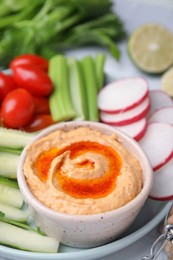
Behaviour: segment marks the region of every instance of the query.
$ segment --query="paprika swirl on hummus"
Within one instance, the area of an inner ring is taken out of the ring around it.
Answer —
[[[57,130],[43,137],[35,142],[28,148],[23,170],[28,184],[31,191],[38,200],[48,207],[58,212],[69,214],[96,214],[113,210],[123,206],[136,197],[142,189],[142,172],[140,164],[137,160],[122,144],[116,135],[107,135],[97,130],[90,129],[89,127],[79,127],[69,131]]]

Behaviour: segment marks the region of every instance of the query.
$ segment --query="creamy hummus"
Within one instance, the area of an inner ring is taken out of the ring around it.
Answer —
[[[28,148],[23,170],[30,189],[36,198],[48,207],[58,212],[70,214],[95,214],[110,211],[121,207],[130,201],[138,195],[142,188],[142,171],[139,163],[135,157],[123,146],[116,135],[109,136],[104,134],[99,131],[84,127],[78,127],[77,129],[66,131],[58,130],[38,140]]]

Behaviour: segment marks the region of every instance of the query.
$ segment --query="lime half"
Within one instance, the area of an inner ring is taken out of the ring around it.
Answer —
[[[136,65],[138,67],[145,72],[152,73],[161,73],[170,67],[173,63],[173,34],[165,27],[158,24],[151,23],[147,24],[141,26],[134,31],[131,35],[128,42],[128,51],[131,58]]]
[[[165,72],[162,76],[161,81],[161,89],[168,93],[172,98],[173,96],[173,67],[170,68],[170,69]]]

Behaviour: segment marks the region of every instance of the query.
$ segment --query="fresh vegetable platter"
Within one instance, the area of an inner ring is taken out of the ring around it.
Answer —
[[[137,240],[144,235],[160,222],[168,208],[167,201],[172,198],[172,183],[165,182],[165,176],[169,175],[172,168],[172,145],[173,135],[172,126],[173,122],[172,111],[173,104],[172,97],[161,88],[161,75],[147,74],[139,69],[133,62],[127,51],[127,44],[128,38],[124,38],[126,30],[127,35],[131,35],[134,29],[149,21],[154,20],[158,23],[164,23],[160,19],[161,15],[154,15],[146,10],[158,9],[158,13],[167,13],[164,22],[165,26],[170,29],[171,17],[171,9],[164,3],[156,5],[147,1],[144,4],[143,15],[138,19],[130,19],[133,6],[139,13],[143,11],[139,6],[137,0],[125,13],[123,9],[126,1],[117,0],[113,10],[120,15],[125,30],[121,29],[121,37],[125,39],[119,42],[111,52],[111,44],[101,44],[104,48],[95,46],[95,42],[88,47],[83,46],[75,47],[72,43],[76,41],[71,32],[68,40],[72,41],[66,50],[52,52],[52,45],[51,53],[45,54],[45,48],[38,52],[40,60],[36,55],[28,59],[28,52],[24,58],[24,64],[20,55],[15,53],[8,55],[8,65],[4,63],[2,69],[10,68],[10,72],[5,72],[9,94],[15,91],[15,95],[9,98],[20,104],[12,114],[8,114],[7,108],[8,98],[0,111],[3,117],[0,133],[0,152],[2,156],[0,160],[0,175],[5,175],[9,182],[0,177],[1,198],[3,199],[3,191],[5,200],[0,201],[0,211],[13,212],[7,207],[12,207],[16,210],[11,220],[7,220],[5,215],[0,214],[0,223],[14,225],[19,228],[32,229],[34,224],[31,219],[26,225],[28,219],[27,210],[20,210],[22,202],[15,181],[17,164],[21,151],[28,141],[41,129],[55,123],[66,120],[86,120],[101,121],[118,128],[135,138],[148,154],[155,173],[155,185],[151,193],[151,198],[147,200],[146,204],[137,219],[135,224],[118,240],[108,245],[97,248],[85,250],[74,249],[59,245],[58,253],[49,253],[48,258],[46,253],[35,253],[29,248],[14,249],[10,247],[0,246],[0,255],[14,259],[75,259],[92,259],[113,253]],[[36,76],[34,85],[30,85],[31,80],[25,81],[26,77],[21,76],[29,73]],[[86,27],[88,35],[93,37],[93,33],[100,35],[99,39],[103,39],[98,30],[91,31],[89,22]],[[38,228],[34,226],[34,231],[37,236],[40,243],[43,235]],[[30,26],[19,22],[18,26],[25,30]],[[18,119],[16,116],[21,110],[27,112]],[[79,27],[74,31],[82,35],[84,29]],[[152,206],[154,210],[150,217],[146,213]],[[63,91],[56,90],[55,85],[62,85]],[[30,68],[30,59],[35,64],[34,68]],[[4,186],[11,195],[7,197]],[[45,6],[45,12],[49,10],[50,6]],[[117,100],[116,105],[110,99]],[[25,8],[22,3],[18,8]],[[69,11],[63,9],[64,15]],[[60,68],[59,76],[56,68]],[[2,56],[1,63],[6,58]],[[16,84],[22,86],[16,89]],[[43,239],[43,246],[47,241]],[[50,248],[54,242],[50,241]],[[24,98],[21,103],[21,94]],[[157,186],[161,187],[158,193]],[[166,192],[162,187],[167,187]],[[80,86],[86,85],[84,89]],[[137,87],[132,90],[133,85]],[[4,202],[8,204],[4,207]],[[39,89],[40,85],[44,87]],[[8,130],[4,129],[4,125]]]

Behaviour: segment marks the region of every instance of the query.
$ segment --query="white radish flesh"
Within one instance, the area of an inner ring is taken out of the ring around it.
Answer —
[[[144,118],[134,123],[123,126],[117,126],[116,128],[122,131],[127,134],[131,137],[135,139],[137,141],[138,141],[144,136],[146,129],[147,125],[147,121],[146,118]]]
[[[169,200],[173,199],[173,159],[171,159],[166,165],[159,170],[154,173],[154,180],[152,188],[150,193],[150,197],[154,199],[161,200]]]
[[[149,117],[148,121],[151,122],[157,122],[155,121],[166,123],[173,125],[173,106],[169,106],[171,107],[167,107],[161,108],[157,110]]]
[[[156,123],[152,123],[148,124],[146,132],[144,136],[140,141],[139,143],[141,147],[146,153],[147,154],[153,169],[154,172],[164,166],[167,162],[173,158],[173,127],[170,125],[165,123],[155,122]]]
[[[146,97],[148,94],[148,85],[146,81],[142,78],[138,77],[133,77],[135,78],[128,78],[116,81],[113,82],[107,85],[99,92],[98,97],[98,108],[102,111],[109,113],[117,113],[121,111],[126,111],[135,107],[141,103]]]
[[[164,107],[171,106],[173,105],[173,101],[169,95],[165,92],[161,90],[150,90],[149,93],[150,100],[151,106],[149,115],[152,115],[155,110],[156,112],[156,110]]]
[[[130,124],[136,122],[141,119],[145,117],[148,113],[150,108],[150,101],[148,97],[143,101],[143,102],[136,107],[128,111],[122,112],[121,113],[109,114],[104,112],[100,112],[100,120],[105,123],[116,126],[122,126]]]

